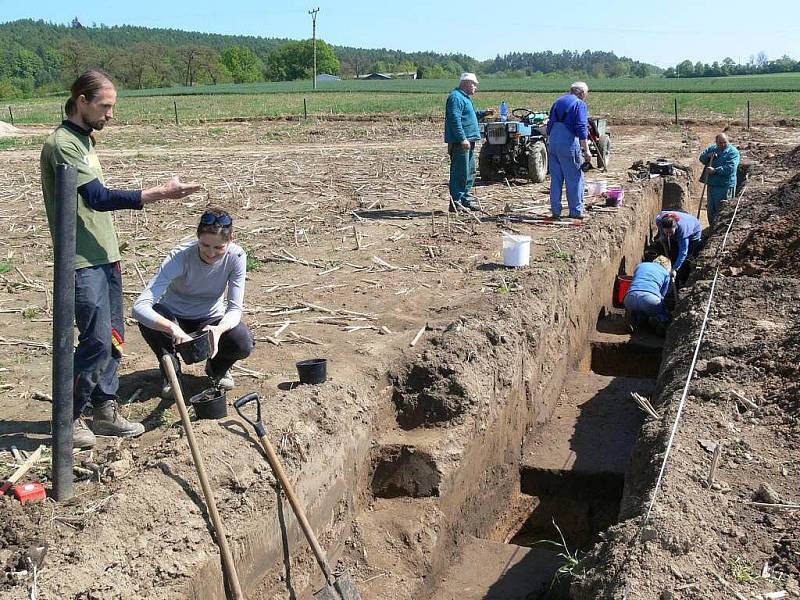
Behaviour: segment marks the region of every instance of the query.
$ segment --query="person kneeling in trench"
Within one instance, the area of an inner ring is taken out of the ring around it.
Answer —
[[[682,211],[675,210],[673,211],[661,211],[655,219],[658,234],[655,240],[661,242],[665,252],[672,262],[677,286],[681,287],[686,284],[691,272],[692,262],[699,254],[702,243],[702,226],[699,220],[693,215]]]
[[[210,357],[206,363],[205,372],[218,389],[233,390],[234,382],[229,370],[235,362],[249,356],[256,345],[251,331],[241,320],[245,286],[246,252],[233,241],[233,220],[229,214],[219,208],[209,208],[202,215],[196,231],[197,239],[180,245],[171,251],[133,306],[132,315],[138,322],[143,337],[159,359],[159,366],[162,376],[162,399],[174,399],[174,393],[160,360],[164,354],[171,355],[176,371],[180,376],[180,364],[175,353],[175,345],[192,340],[189,334],[201,331],[209,331]],[[227,286],[226,306],[222,300]]]
[[[657,256],[653,261],[640,263],[635,269],[631,285],[623,300],[624,305],[628,313],[630,323],[636,332],[645,324],[650,323],[658,333],[663,334],[671,319],[669,312],[665,304],[665,300],[671,285],[671,261],[666,256]]]

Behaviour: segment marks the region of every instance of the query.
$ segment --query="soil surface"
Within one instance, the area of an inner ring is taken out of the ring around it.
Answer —
[[[257,337],[257,351],[234,371],[237,387],[231,397],[256,390],[261,395],[269,434],[294,482],[316,473],[309,466],[327,458],[334,475],[351,469],[335,461],[337,450],[422,422],[446,428],[474,414],[493,382],[474,375],[494,361],[513,361],[505,339],[533,329],[542,316],[533,312],[522,321],[508,320],[519,298],[551,294],[583,276],[574,267],[574,256],[591,252],[591,235],[614,224],[615,215],[592,210],[582,227],[503,223],[476,213],[452,216],[446,212],[448,160],[437,125],[408,122],[345,122],[232,123],[185,127],[112,127],[102,133],[98,150],[110,188],[149,187],[176,173],[206,186],[203,195],[114,214],[124,251],[122,265],[126,306],[130,305],[169,249],[192,236],[198,214],[206,205],[223,205],[234,214],[237,239],[249,256],[245,319]],[[798,154],[786,154],[786,130],[765,128],[734,136],[763,167],[748,194],[724,260],[725,289],[713,309],[703,367],[693,385],[670,475],[688,469],[682,481],[667,480],[657,513],[692,539],[697,526],[676,511],[687,507],[719,543],[702,564],[691,554],[680,567],[682,585],[699,578],[703,564],[731,582],[731,560],[758,570],[769,561],[773,579],[756,581],[750,589],[767,590],[780,572],[787,587],[796,573],[797,533],[792,511],[769,512],[740,501],[752,499],[761,481],[769,483],[784,502],[796,502],[797,402],[797,284],[787,260],[774,253],[775,244],[797,253],[796,230],[782,217],[795,207],[776,192],[798,193],[788,178]],[[43,539],[49,546],[38,578],[41,599],[184,598],[191,595],[192,579],[218,556],[200,487],[175,406],[158,398],[160,383],[156,362],[129,319],[119,393],[126,416],[144,423],[148,431],[138,440],[101,439],[94,451],[77,453],[76,496],[69,502],[24,505],[0,496],[0,598],[25,598],[34,578],[25,554]],[[7,233],[0,249],[0,448],[30,451],[49,441],[52,251],[39,187],[38,150],[0,151],[0,218]],[[254,522],[265,515],[279,515],[273,478],[250,428],[230,410],[228,419],[193,423],[231,544],[242,547]],[[405,599],[425,576],[436,531],[427,523],[405,519],[395,507],[380,537],[343,517],[346,506],[333,507],[339,533],[322,532],[322,544],[340,546],[340,564],[353,574],[366,598]],[[592,177],[628,185],[627,165],[660,157],[689,164],[716,129],[626,126],[613,128],[612,172]],[[675,348],[661,375],[661,407],[673,406],[664,390],[677,390],[710,277],[704,264],[668,340]],[[486,213],[528,218],[549,213],[547,186],[512,182],[475,188]],[[304,552],[292,557],[293,579],[272,570],[259,598],[287,598],[286,588],[315,589],[313,557]],[[533,235],[530,270],[503,268],[501,230]],[[701,487],[709,456],[695,437],[725,442],[718,477],[732,492]],[[389,480],[384,487],[352,489],[353,502],[376,515],[403,481]],[[327,357],[329,381],[321,386],[296,386],[296,360]],[[185,396],[197,394],[208,385],[200,365],[185,368]],[[662,558],[651,562],[653,590],[674,586]],[[739,411],[726,386],[731,385],[760,406],[757,411]],[[5,449],[0,456],[0,477],[13,471],[16,461]],[[429,473],[414,490],[423,496],[436,488],[436,477]],[[597,552],[598,567],[588,567],[587,586],[611,560]],[[630,524],[613,527],[607,540],[620,540],[636,528]],[[28,475],[48,484],[47,460]],[[705,572],[697,590],[721,589]],[[668,535],[658,552],[685,547]],[[303,502],[323,493],[310,486],[300,490]],[[642,473],[652,472],[651,455],[643,448]],[[652,444],[662,441],[664,429],[652,424]],[[44,138],[46,130],[26,129],[23,135]],[[411,461],[413,469],[425,471],[423,455]],[[401,383],[396,394],[386,394],[387,385]],[[752,233],[753,251],[741,249]]]

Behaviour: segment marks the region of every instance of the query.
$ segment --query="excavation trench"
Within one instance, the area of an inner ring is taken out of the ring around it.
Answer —
[[[458,317],[433,337],[428,348],[411,354],[390,373],[389,384],[375,392],[376,409],[369,423],[342,434],[341,442],[309,457],[297,482],[299,494],[334,563],[342,557],[342,567],[370,564],[361,584],[363,598],[391,597],[381,585],[381,574],[408,573],[407,598],[513,598],[548,588],[558,565],[558,547],[534,542],[561,539],[554,521],[571,549],[587,547],[601,531],[617,520],[627,464],[643,417],[629,393],[651,394],[660,363],[660,339],[645,336],[632,339],[623,326],[620,310],[612,307],[611,295],[615,276],[621,271],[631,272],[641,260],[653,217],[664,203],[664,181],[656,178],[632,195],[625,210],[615,214],[614,227],[593,227],[574,259],[573,276],[544,279],[530,299],[539,305],[519,304],[502,321]],[[323,583],[286,505],[280,519],[269,513],[254,521],[235,551],[244,587],[254,599],[278,597],[289,587],[306,598]],[[217,561],[209,561],[189,582],[189,596],[198,599],[221,598],[222,578]],[[363,557],[352,554],[357,540]],[[673,189],[668,200],[674,209],[676,195]]]

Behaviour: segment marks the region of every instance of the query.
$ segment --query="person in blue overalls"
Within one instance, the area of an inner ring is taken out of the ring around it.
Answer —
[[[664,302],[671,284],[671,261],[666,256],[657,256],[653,261],[640,263],[635,269],[631,285],[623,300],[631,325],[635,331],[645,324],[650,322],[654,325],[657,332],[662,333],[671,319],[669,312]]]
[[[680,211],[661,211],[655,220],[658,231],[658,238],[667,248],[669,257],[672,261],[678,284],[683,285],[688,279],[690,266],[687,258],[697,256],[701,247],[702,231],[702,225],[696,217],[688,213]]]
[[[474,202],[471,193],[475,179],[475,142],[481,138],[478,120],[494,114],[493,108],[483,111],[476,111],[471,98],[477,89],[478,81],[475,73],[462,73],[459,86],[449,94],[446,105],[444,139],[447,144],[451,162],[449,188],[451,199],[449,209],[452,213],[458,210],[480,210]]]
[[[583,82],[574,82],[571,87],[569,93],[558,98],[551,108],[547,125],[549,170],[551,179],[550,189],[551,213],[554,218],[560,218],[562,207],[561,202],[562,188],[565,182],[569,209],[569,218],[583,219],[583,210],[584,178],[581,163],[591,161],[591,154],[588,145],[588,108],[585,101],[588,94],[588,85]]]
[[[737,184],[737,172],[740,160],[740,153],[734,145],[730,144],[725,133],[719,133],[715,139],[715,143],[704,150],[699,159],[705,166],[705,176],[707,177],[708,193],[707,212],[709,225],[713,226],[722,201],[734,198]]]

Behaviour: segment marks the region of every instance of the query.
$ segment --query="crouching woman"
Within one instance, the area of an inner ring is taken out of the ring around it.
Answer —
[[[174,399],[174,393],[161,363],[161,357],[166,354],[172,355],[176,370],[180,375],[180,365],[175,352],[175,345],[191,340],[190,334],[204,330],[209,332],[210,356],[205,365],[205,371],[217,388],[229,390],[234,388],[234,382],[229,370],[235,362],[250,356],[255,344],[251,330],[241,321],[245,286],[246,255],[243,249],[233,242],[233,220],[229,214],[219,208],[210,208],[204,212],[197,227],[197,239],[177,246],[169,254],[134,304],[132,314],[138,322],[142,335],[159,360],[162,377],[162,399]]]
[[[669,291],[671,283],[671,261],[666,256],[657,256],[653,261],[640,263],[635,269],[631,285],[624,298],[623,302],[628,314],[631,324],[635,330],[648,323],[652,324],[658,333],[663,333],[671,318],[665,303],[665,299]]]

